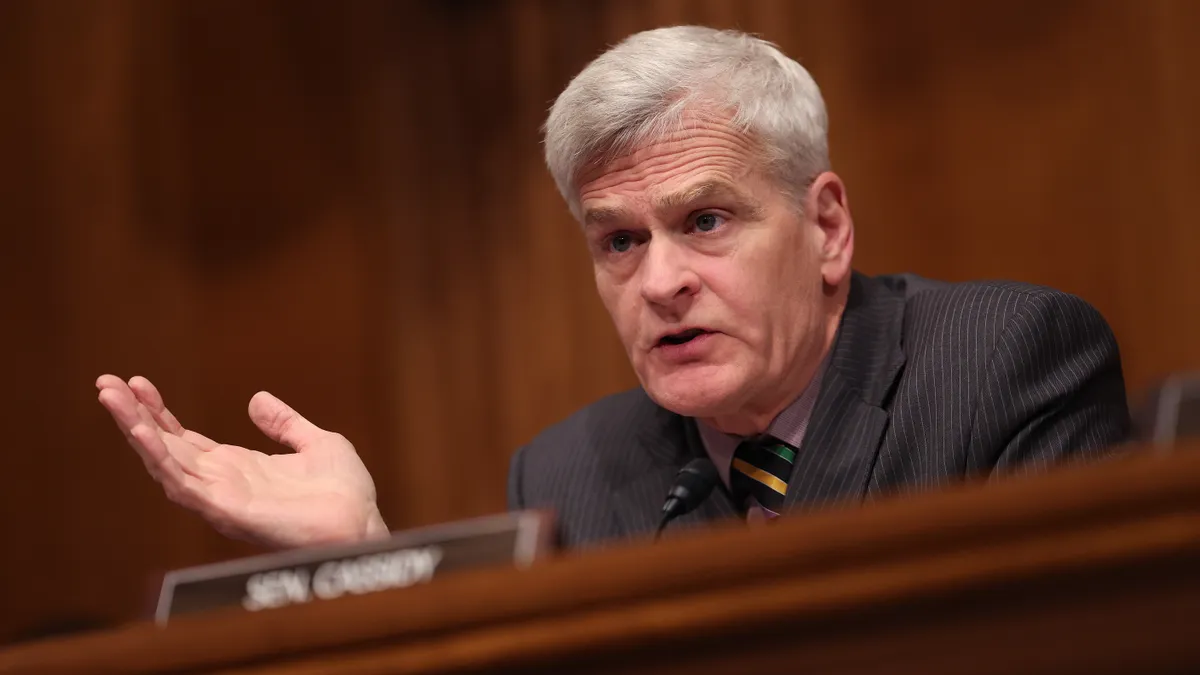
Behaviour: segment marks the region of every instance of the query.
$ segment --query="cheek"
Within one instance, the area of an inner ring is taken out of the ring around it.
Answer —
[[[763,329],[769,318],[772,306],[777,304],[778,299],[774,291],[777,285],[765,277],[765,270],[759,266],[731,260],[725,260],[709,266],[702,274],[707,289],[712,294],[726,328],[744,341],[757,342],[761,340]]]
[[[628,290],[628,284],[615,283],[610,276],[598,271],[595,276],[597,291],[602,303],[608,312],[622,342],[628,347],[636,336],[637,320],[639,309],[636,304],[637,297],[632,297]]]
[[[814,299],[808,288],[810,262],[794,242],[788,242],[794,252],[791,256],[777,242],[753,251],[742,249],[740,256],[713,262],[702,273],[729,332],[756,353],[769,359],[778,350],[788,350],[796,336],[796,325],[806,323],[801,314],[810,309]]]

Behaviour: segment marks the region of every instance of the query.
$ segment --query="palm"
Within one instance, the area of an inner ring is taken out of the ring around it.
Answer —
[[[345,448],[325,448],[300,454],[269,455],[233,445],[217,445],[200,455],[194,475],[204,486],[217,518],[212,523],[228,535],[252,539],[269,539],[273,543],[286,546],[340,540],[349,533],[365,531],[364,497],[375,498],[373,482],[352,447],[345,443]]]
[[[156,388],[143,378],[135,378],[127,384],[111,375],[99,379],[100,399],[172,500],[201,514],[220,531],[229,536],[277,546],[292,546],[357,539],[386,532],[375,506],[375,487],[353,446],[342,436],[319,429],[272,396],[260,393],[250,403],[250,418],[270,437],[293,447],[297,453],[269,455],[242,447],[217,443],[183,427],[164,406]]]

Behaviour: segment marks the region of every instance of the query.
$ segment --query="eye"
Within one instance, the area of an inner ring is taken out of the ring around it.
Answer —
[[[627,233],[617,233],[609,237],[608,248],[611,252],[622,253],[628,251],[633,245],[633,237]]]
[[[711,232],[717,229],[724,222],[724,218],[717,214],[713,213],[702,213],[697,215],[694,221],[695,230],[702,232]]]

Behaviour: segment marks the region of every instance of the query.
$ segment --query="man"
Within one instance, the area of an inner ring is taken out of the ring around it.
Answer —
[[[545,127],[546,162],[582,231],[593,260],[596,283],[642,386],[600,401],[545,431],[515,455],[508,482],[511,508],[552,507],[559,515],[561,541],[569,547],[650,533],[657,524],[663,499],[679,468],[696,457],[711,457],[723,483],[701,507],[679,520],[681,524],[725,517],[770,518],[781,511],[1025,469],[1098,453],[1126,437],[1129,421],[1117,345],[1104,320],[1082,300],[1048,289],[1013,283],[944,284],[907,276],[870,279],[852,271],[854,234],[845,185],[829,168],[824,103],[809,73],[769,44],[745,34],[678,26],[637,34],[600,56],[572,81],[555,103]],[[284,546],[381,536],[388,532],[375,506],[375,487],[347,439],[317,428],[273,396],[261,392],[250,401],[250,418],[271,438],[294,448],[295,455],[269,456],[214,442],[180,426],[148,380],[101,376],[99,397],[171,499],[195,509],[226,534]]]

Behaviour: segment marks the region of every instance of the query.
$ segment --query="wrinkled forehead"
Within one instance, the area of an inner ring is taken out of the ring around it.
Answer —
[[[766,167],[758,144],[745,134],[719,121],[692,125],[640,144],[623,154],[593,162],[585,166],[577,181],[577,195],[584,224],[598,219],[613,208],[631,209],[652,207],[658,209],[676,207],[705,197],[721,195],[746,199],[753,191],[753,184],[764,177]]]

